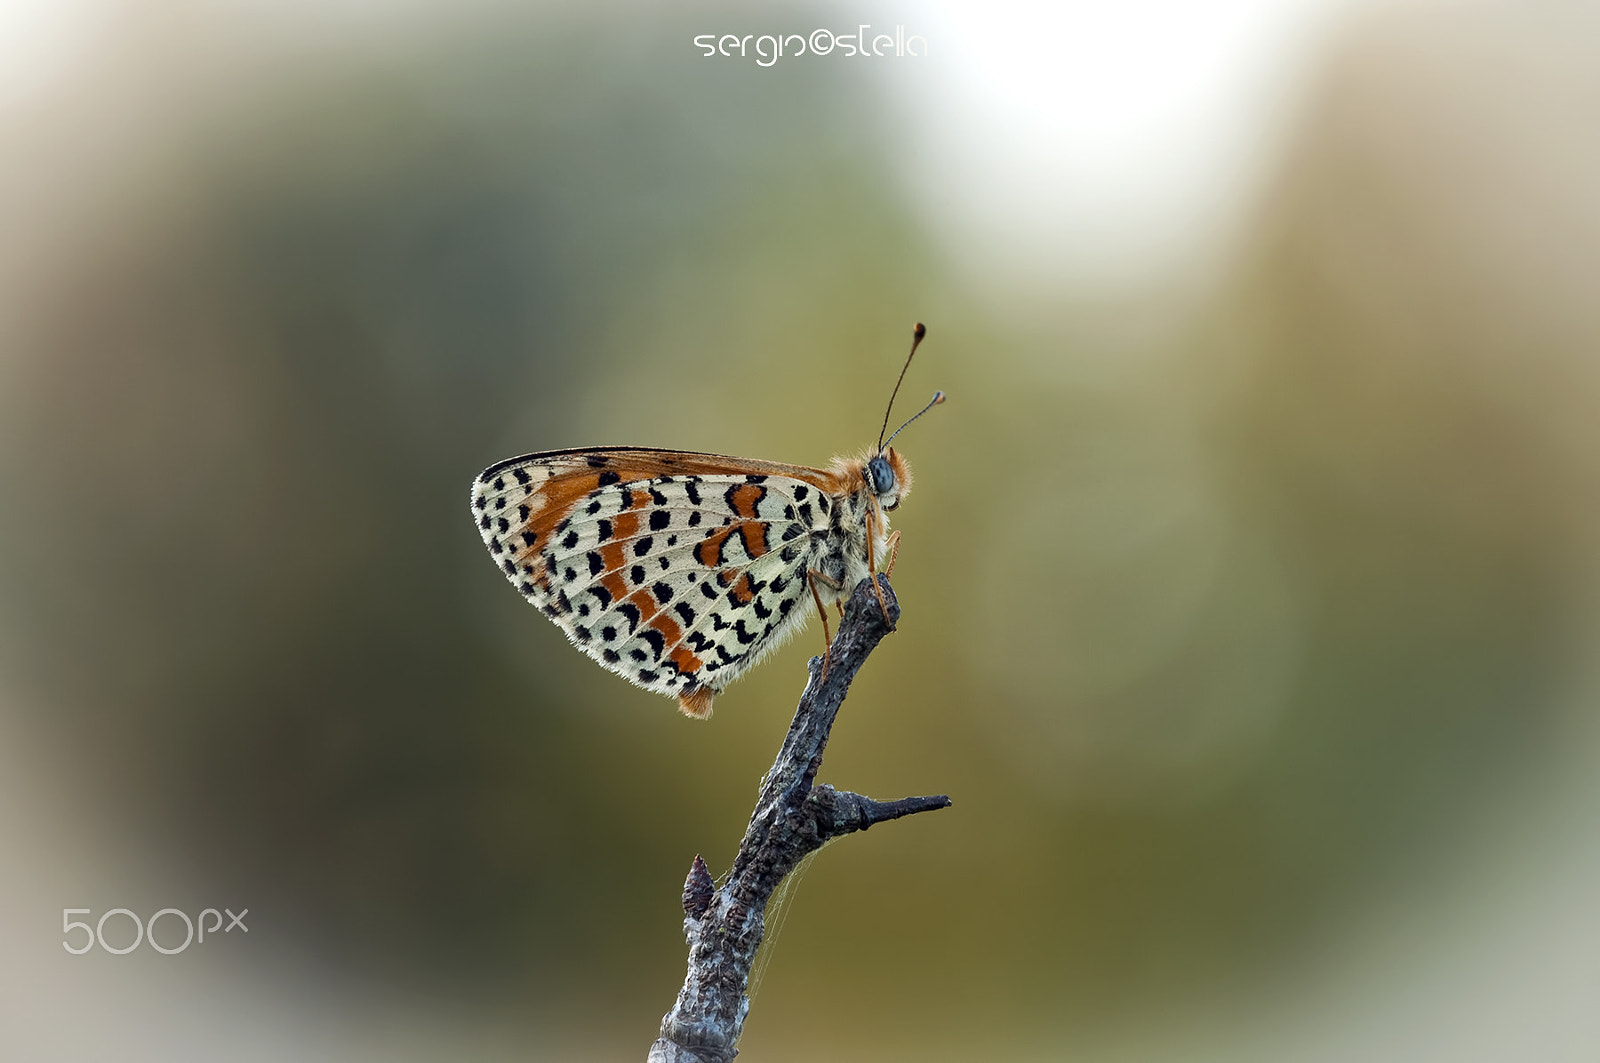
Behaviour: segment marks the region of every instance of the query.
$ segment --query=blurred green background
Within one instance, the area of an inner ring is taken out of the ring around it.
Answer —
[[[0,1054],[21,1059],[641,1059],[683,976],[680,885],[695,852],[726,868],[820,638],[813,630],[726,694],[705,726],[594,668],[494,573],[466,511],[469,478],[508,454],[597,443],[682,447],[814,465],[871,443],[914,320],[930,333],[906,386],[908,412],[937,386],[951,401],[902,436],[917,488],[899,515],[902,625],[863,671],[838,726],[822,778],[881,798],[948,791],[955,807],[829,847],[799,886],[741,1046],[750,1060],[1589,1059],[1600,1057],[1595,634],[1600,202],[1594,8],[1456,4],[1328,9],[1254,141],[1258,175],[1200,222],[1227,234],[1141,271],[1049,257],[1055,221],[1037,204],[1019,230],[962,211],[1009,194],[957,165],[962,150],[994,167],[936,36],[929,62],[704,62],[695,33],[915,21],[915,11],[624,7],[329,9],[152,3],[108,7],[82,55],[0,115],[0,730],[5,866]],[[250,932],[172,956],[62,953],[56,909],[250,907]]]

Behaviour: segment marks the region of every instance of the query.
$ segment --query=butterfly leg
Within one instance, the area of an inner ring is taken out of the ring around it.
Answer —
[[[892,572],[898,556],[898,548],[901,536],[899,531],[893,531],[887,541],[888,559],[884,571],[885,576],[892,576]]]
[[[820,571],[815,569],[808,569],[808,585],[824,627],[825,642],[831,646],[831,636],[825,611],[817,587],[818,583],[823,584],[834,590],[840,589],[843,584]]]
[[[817,586],[819,581],[836,590],[843,585],[816,569],[808,569],[807,582],[823,625],[825,644],[823,657],[822,678],[826,678],[827,670],[831,648],[831,635],[825,609],[821,601]]]

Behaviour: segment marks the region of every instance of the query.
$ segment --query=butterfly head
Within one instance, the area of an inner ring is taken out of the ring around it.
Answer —
[[[910,492],[911,476],[909,465],[901,455],[891,447],[886,447],[868,460],[863,473],[866,485],[882,508],[887,511],[895,511],[904,496]]]

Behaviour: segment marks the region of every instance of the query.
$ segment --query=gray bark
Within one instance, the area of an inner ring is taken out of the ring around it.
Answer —
[[[948,796],[913,797],[883,802],[814,782],[832,726],[854,676],[879,641],[894,628],[900,609],[886,576],[877,576],[889,616],[885,617],[870,580],[862,581],[852,593],[823,670],[821,657],[810,660],[810,677],[778,757],[766,776],[731,872],[717,889],[702,858],[696,855],[684,888],[685,932],[689,948],[688,973],[673,1008],[663,1019],[660,1038],[651,1045],[646,1063],[729,1063],[737,1054],[737,1045],[749,1007],[747,992],[750,970],[764,933],[766,904],[785,876],[806,856],[831,839],[911,814],[950,806]]]

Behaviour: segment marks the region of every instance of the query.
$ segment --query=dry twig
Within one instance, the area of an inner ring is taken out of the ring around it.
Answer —
[[[861,795],[814,783],[834,720],[857,670],[899,618],[899,606],[886,576],[877,576],[888,616],[870,580],[863,580],[853,593],[831,649],[825,677],[818,657],[810,661],[810,678],[777,759],[766,776],[731,872],[717,889],[703,860],[697,854],[684,887],[685,931],[689,947],[688,973],[673,1009],[663,1018],[660,1038],[649,1048],[648,1063],[729,1063],[734,1057],[750,1003],[746,994],[751,967],[764,934],[766,904],[781,882],[804,857],[834,838],[913,813],[948,807],[951,800],[943,795],[879,802]]]

